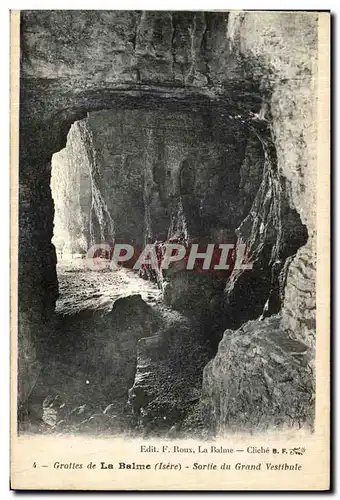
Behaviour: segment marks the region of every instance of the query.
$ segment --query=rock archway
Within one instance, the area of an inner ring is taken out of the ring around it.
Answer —
[[[90,117],[127,113],[157,119],[161,116],[177,117],[179,124],[185,115],[185,129],[194,128],[199,136],[191,133],[183,139],[194,149],[198,141],[214,145],[216,156],[206,184],[200,186],[189,177],[199,201],[197,209],[203,211],[199,227],[188,226],[192,236],[216,237],[241,239],[250,245],[258,263],[259,275],[250,281],[243,275],[233,274],[216,296],[209,296],[210,314],[222,307],[225,319],[232,314],[244,288],[255,309],[233,317],[232,327],[237,328],[250,319],[279,313],[278,320],[267,327],[300,342],[308,353],[313,351],[315,340],[315,250],[314,193],[315,151],[309,145],[314,141],[313,108],[317,15],[300,13],[308,37],[301,40],[297,14],[281,14],[286,18],[280,23],[269,14],[259,19],[258,14],[186,12],[27,11],[21,13],[21,73],[19,214],[19,403],[26,400],[39,373],[36,352],[42,339],[48,337],[58,292],[55,249],[52,243],[54,209],[50,186],[52,155],[65,147],[69,129],[74,122]],[[167,212],[157,214],[169,220],[169,231],[180,226],[186,208],[173,190],[171,169],[161,166],[156,154],[150,161],[150,183],[143,187],[149,208],[165,207]],[[217,429],[229,418],[215,414],[214,387],[220,384],[208,366],[205,372],[204,391],[208,411],[213,412]],[[223,210],[214,203],[217,196],[228,203],[232,221],[223,220]],[[204,180],[205,155],[212,156],[208,146],[197,161],[200,178]],[[297,408],[301,422],[311,420],[309,405],[303,401],[303,408]],[[231,191],[227,194],[219,192],[221,175]],[[153,151],[162,149],[161,138],[155,139],[150,132],[147,140],[158,142]],[[221,385],[219,392],[220,399],[231,397]],[[284,57],[288,46],[292,53],[290,62]],[[290,402],[283,395],[280,411]],[[162,236],[165,232],[162,225],[154,230]],[[251,423],[254,412],[251,403],[248,410]],[[277,46],[277,40],[285,40],[286,47]],[[308,378],[303,370],[296,376]],[[303,82],[294,76],[305,74]],[[187,196],[188,188],[178,194]],[[259,335],[267,329],[265,322]],[[223,321],[219,328],[229,325]],[[285,387],[284,395],[292,388]]]

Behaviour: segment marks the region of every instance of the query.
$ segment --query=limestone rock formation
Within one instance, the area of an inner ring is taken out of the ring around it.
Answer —
[[[316,14],[304,17],[303,52],[300,43],[302,32],[298,27],[299,17],[286,13],[279,20],[269,13],[263,17],[258,14],[230,14],[229,23],[229,36],[241,58],[246,61],[263,88],[270,91],[264,110],[271,127],[273,142],[276,151],[278,175],[284,180],[284,196],[294,219],[296,210],[307,229],[302,238],[306,244],[301,250],[296,247],[292,253],[295,257],[286,259],[287,264],[280,279],[285,283],[281,292],[283,300],[282,314],[276,319],[265,319],[262,324],[257,322],[248,323],[235,332],[225,331],[217,356],[205,369],[203,387],[218,433],[232,427],[264,429],[268,426],[313,425],[313,364],[308,361],[313,358],[315,345],[315,216],[316,128],[315,107],[310,103],[315,102],[316,41]],[[300,342],[301,353],[293,352],[285,354],[285,367],[280,363],[279,376],[285,377],[286,371],[294,371],[294,377],[289,380],[299,380],[298,384],[290,383],[285,387],[268,372],[274,369],[273,362],[261,357],[263,337],[270,343],[266,353],[272,352],[274,357],[278,342]],[[281,228],[288,231],[287,244],[294,242],[297,224],[289,224],[287,217]],[[246,372],[236,374],[233,365],[240,357]],[[244,391],[244,399],[236,396],[238,382]],[[255,382],[256,373],[261,375],[261,390]],[[232,276],[226,288],[229,293],[233,282]],[[269,229],[268,222],[259,230],[263,232]],[[262,210],[253,210],[253,216],[258,217]],[[280,205],[277,215],[283,210]],[[300,365],[295,364],[298,357]],[[281,199],[279,194],[274,199]]]
[[[291,339],[288,333],[280,328],[280,318],[275,315],[263,321],[256,320],[248,322],[236,331],[226,330],[215,358],[207,364],[204,370],[202,404],[206,406],[205,412],[210,416],[213,432],[219,435],[230,432],[249,431],[263,431],[276,428],[297,428],[306,427],[313,428],[314,416],[314,398],[315,388],[313,376],[314,367],[313,363],[314,353],[308,346],[300,341]]]
[[[141,295],[132,295],[115,301],[111,312],[97,313],[86,311],[70,316],[58,317],[54,319],[53,330],[40,346],[38,358],[42,368],[34,379],[33,388],[27,397],[28,402],[22,416],[21,429],[25,429],[25,425],[33,423],[44,430],[44,423],[58,431],[86,431],[90,426],[88,420],[97,414],[108,413],[107,406],[111,404],[117,419],[125,421],[125,430],[128,426],[129,411],[127,407],[128,391],[133,384],[136,370],[137,344],[141,338],[152,336],[160,327],[159,317],[152,308],[142,300]],[[98,425],[97,431],[106,431]],[[114,421],[109,424],[114,428]]]
[[[315,336],[315,324],[313,320],[307,322],[309,326],[303,321],[307,309],[308,319],[315,318],[315,271],[316,251],[315,234],[316,216],[315,212],[316,174],[316,146],[317,108],[314,104],[316,97],[317,46],[317,13],[309,13],[300,17],[290,13],[284,13],[277,18],[273,13],[268,13],[263,17],[258,13],[231,13],[229,20],[229,36],[240,57],[245,59],[263,87],[270,91],[267,107],[277,159],[279,173],[285,179],[290,207],[296,209],[308,231],[308,240],[304,249],[299,250],[290,268],[286,285],[285,303],[283,309],[283,328],[287,328],[300,339],[310,344],[310,337]],[[300,331],[300,324],[297,318],[301,318],[301,322],[306,324]],[[304,273],[307,263],[308,271]]]
[[[223,331],[227,328],[216,356],[205,369],[202,390],[207,423],[211,420],[216,433],[235,426],[238,412],[240,428],[263,428],[270,425],[312,425],[313,366],[310,362],[315,344],[315,272],[316,80],[317,13],[196,12],[24,11],[21,15],[21,73],[19,241],[19,402],[28,399],[40,368],[36,358],[37,347],[49,336],[58,290],[55,249],[52,243],[54,210],[50,187],[52,155],[67,146],[67,134],[75,120],[91,180],[90,211],[83,233],[91,240],[120,238],[144,242],[175,238],[188,242],[237,240],[246,243],[255,262],[252,274],[233,272],[217,279],[200,295],[199,307],[191,307],[200,281],[184,274],[162,276],[168,287],[169,304],[183,310],[192,322],[198,309],[202,312],[199,349],[207,340],[208,325],[219,318],[214,328],[214,343],[208,346],[209,355],[201,359],[200,370],[215,353]],[[154,408],[156,421],[167,402],[160,397],[166,387],[168,402],[178,381],[169,364],[181,352],[179,373],[188,373],[184,353],[190,355],[196,337],[176,336],[166,346],[168,358],[158,364],[159,332],[150,328],[146,340],[140,340],[136,380],[130,370],[128,374],[138,398],[143,399],[142,368],[146,366],[148,393],[140,408],[148,428]],[[191,420],[187,404],[182,414],[173,415],[171,426],[179,419]],[[144,335],[139,328],[134,343]],[[195,393],[200,375],[195,371]],[[237,383],[242,389],[242,397],[238,399]],[[57,330],[55,338],[66,340]]]
[[[209,346],[203,341],[199,334],[199,330],[194,323],[178,313],[169,312],[166,321],[156,335],[140,339],[137,346],[138,351],[136,373],[134,383],[129,392],[129,402],[134,415],[137,428],[145,435],[163,435],[168,433],[182,421],[199,400],[201,394],[202,372],[203,368],[211,356]]]

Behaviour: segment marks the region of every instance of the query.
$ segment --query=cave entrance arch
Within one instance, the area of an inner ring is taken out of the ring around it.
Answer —
[[[139,138],[135,135],[131,141],[127,140],[130,123],[136,128],[136,110],[120,108],[91,111],[87,114],[86,121],[92,113],[95,117],[91,125],[91,144],[89,144],[89,130],[83,131],[84,120],[80,120],[71,126],[66,143],[63,148],[65,161],[61,167],[61,172],[66,170],[73,181],[66,184],[66,189],[79,183],[79,194],[85,183],[92,196],[87,199],[87,214],[90,208],[90,219],[87,221],[89,228],[94,207],[97,222],[101,222],[96,229],[101,241],[105,241],[111,234],[121,231],[122,238],[136,238],[135,228],[150,231],[149,236],[152,242],[158,239],[152,223],[152,212],[171,210],[180,201],[182,205],[184,216],[192,221],[200,220],[199,206],[195,197],[196,183],[196,164],[192,152],[188,146],[188,129],[185,134],[179,127],[180,140],[167,148],[168,143],[161,138],[162,124],[149,117],[148,105],[139,105],[138,111],[145,123],[149,124]],[[200,315],[201,323],[192,341],[202,349],[200,356],[200,365],[195,367],[194,379],[200,384],[204,366],[216,352],[219,341],[226,325],[226,318],[221,314],[223,293],[225,283],[222,278],[217,282],[213,280],[208,281],[196,276],[192,282],[186,276],[184,282],[176,281],[174,289],[178,288],[183,297],[174,294],[169,305],[187,315],[187,304]],[[200,239],[202,230],[204,237],[214,238],[214,231],[228,225],[231,232],[246,215],[235,208],[232,218],[229,214],[228,204],[223,208],[217,204],[224,200],[222,190],[219,197],[214,196],[214,188],[219,182],[209,183],[210,166],[217,176],[224,176],[222,165],[229,165],[228,159],[237,163],[236,171],[244,167],[244,151],[235,157],[234,152],[230,155],[227,145],[221,140],[216,144],[210,142],[214,134],[209,134],[206,144],[203,137],[206,125],[203,120],[200,130],[196,121],[191,127],[192,132],[191,141],[196,141],[191,148],[197,151],[203,150],[199,171],[204,173],[206,189],[200,188],[200,195],[204,196],[205,206],[208,211],[206,219],[212,222],[203,227],[199,224],[190,226],[190,232]],[[64,316],[62,322],[59,321],[55,339],[62,354],[74,347],[84,333],[83,323],[76,316],[70,324]],[[66,229],[72,241],[78,239],[78,228],[84,237],[84,222],[82,215],[80,196],[71,196],[69,191],[64,197],[68,208]],[[131,200],[128,192],[131,186],[134,200],[139,196],[143,205],[132,212],[137,213],[140,219],[129,219],[126,207],[131,211]],[[269,278],[260,297],[253,295],[257,307],[256,314],[261,311],[271,284]],[[84,281],[80,282],[75,279],[73,288],[80,292],[78,297],[80,304],[84,297],[83,292],[87,285]],[[86,366],[91,366],[91,375],[94,379],[96,371],[92,361],[86,358],[90,351],[83,348],[82,355],[87,359]],[[54,182],[54,175],[57,171],[54,163],[63,153],[57,153],[52,160],[52,181],[58,191],[58,182]],[[102,128],[104,118],[110,120],[110,127],[103,127],[113,138],[109,144]],[[59,291],[62,295],[64,286],[70,286],[65,275],[59,279]],[[262,168],[258,168],[258,183],[251,191],[251,196],[257,196],[256,192],[261,181]],[[71,309],[65,309],[65,300],[60,310],[60,298],[55,312],[75,312]],[[74,130],[79,132],[78,140],[85,143],[84,151],[72,136]],[[40,345],[48,345],[51,351],[50,332],[44,332],[46,337]],[[191,354],[194,346],[188,343],[180,354]],[[65,157],[65,151],[69,148],[76,162]],[[91,299],[85,303],[87,308],[96,308],[96,304]],[[174,110],[170,105],[165,107],[173,121]],[[55,272],[55,262],[49,261],[49,271]],[[240,296],[238,287],[234,303],[238,306]],[[171,353],[174,364],[178,357],[174,348]],[[108,186],[115,189],[115,194],[104,192]],[[124,200],[120,207],[121,211],[113,213],[118,207],[118,199]],[[131,383],[134,374],[130,371],[127,386]],[[125,131],[114,136],[115,127]],[[155,163],[162,175],[155,175]],[[110,387],[106,386],[105,399],[110,392]],[[79,165],[84,165],[84,171],[81,176]],[[162,196],[154,197],[162,187]],[[258,288],[258,283],[255,279],[252,289]],[[35,320],[35,326],[41,324],[41,318]],[[176,111],[176,125],[181,115]],[[164,206],[168,192],[169,206]],[[109,204],[111,196],[114,200],[115,206]],[[243,127],[240,133],[247,134],[247,129]],[[264,158],[263,152],[258,159],[263,162]],[[43,349],[40,354],[40,360],[45,354]],[[190,113],[186,104],[184,113]],[[98,302],[96,290],[93,299]],[[165,157],[164,166],[159,160]],[[270,265],[265,270],[270,275]],[[134,153],[132,142],[137,145]],[[90,178],[84,178],[85,170]],[[140,168],[142,160],[145,170]],[[48,308],[44,311],[48,319]],[[53,235],[51,230],[49,246]],[[245,318],[238,317],[240,323]],[[52,254],[54,248],[48,247]],[[142,144],[142,154],[139,149]],[[160,156],[158,149],[163,152]],[[252,309],[250,314],[255,315]],[[109,329],[104,334],[108,335]],[[82,154],[86,160],[82,160]]]

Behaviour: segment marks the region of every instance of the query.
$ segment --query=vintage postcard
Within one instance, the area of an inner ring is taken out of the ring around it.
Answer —
[[[309,11],[182,11],[26,10],[11,13],[11,488],[21,490],[329,490],[330,481],[330,12]]]

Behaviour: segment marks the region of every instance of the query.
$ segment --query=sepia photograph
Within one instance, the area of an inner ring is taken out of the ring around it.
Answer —
[[[12,479],[15,489],[33,489],[28,473],[17,472],[19,442],[26,442],[30,451],[28,468],[53,471],[53,489],[84,489],[76,483],[61,483],[65,470],[90,467],[59,455],[41,463],[34,456],[35,442],[110,442],[117,439],[134,449],[136,456],[121,459],[117,447],[111,462],[91,456],[99,469],[153,469],[182,470],[183,478],[164,489],[179,489],[186,470],[213,470],[281,472],[279,489],[289,489],[287,471],[303,471],[312,483],[314,472],[301,463],[311,448],[302,441],[318,442],[323,469],[321,485],[326,489],[328,473],[329,381],[329,232],[329,117],[330,13],[313,11],[234,11],[24,10],[11,12],[12,166],[12,256]],[[300,436],[297,443],[275,445],[275,436]],[[323,404],[317,393],[318,368],[324,380]],[[217,489],[212,476],[201,489]],[[321,428],[317,419],[318,408],[324,412]],[[245,483],[231,489],[248,489]],[[141,488],[133,483],[127,489]]]

